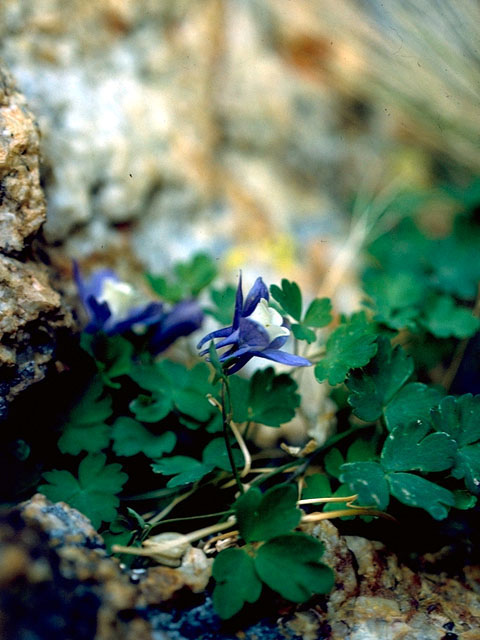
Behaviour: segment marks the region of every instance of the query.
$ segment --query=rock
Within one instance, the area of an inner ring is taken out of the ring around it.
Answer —
[[[480,589],[472,576],[479,575],[474,569],[467,567],[464,572],[459,569],[457,577],[448,576],[445,572],[433,573],[425,571],[414,571],[400,562],[394,553],[387,550],[383,544],[355,536],[340,536],[337,529],[327,520],[318,524],[305,526],[305,530],[323,541],[326,548],[324,559],[335,571],[335,587],[330,596],[325,610],[318,606],[313,608],[317,619],[318,628],[328,626],[329,634],[324,637],[334,640],[432,640],[444,640],[448,629],[463,640],[477,639],[480,626]],[[293,624],[298,630],[300,622],[297,616],[282,623],[289,627]],[[308,625],[312,625],[311,618],[307,618]]]
[[[147,604],[156,605],[169,600],[178,592],[185,588],[194,593],[202,593],[206,588],[211,576],[211,567],[213,560],[206,557],[201,549],[190,547],[186,552],[179,567],[175,568],[163,566],[149,568],[144,577],[139,583],[139,589]]]
[[[117,561],[107,557],[105,551],[99,547],[99,537],[82,515],[65,505],[48,503],[43,496],[35,496],[31,501],[0,516],[0,637],[12,639],[26,638],[39,640],[152,640],[150,627],[136,607],[138,601],[136,589],[121,570]],[[80,545],[80,539],[97,547],[90,549]]]
[[[77,510],[70,507],[65,503],[51,503],[44,495],[39,493],[18,506],[19,512],[26,523],[38,525],[48,535],[50,548],[58,548],[64,546],[73,546],[104,550],[105,546],[102,538],[93,527],[89,519]]]
[[[40,185],[39,166],[39,135],[38,126],[26,104],[26,99],[15,86],[12,76],[0,65],[0,252],[9,253],[22,251],[26,240],[38,232],[46,218],[45,198]]]
[[[0,5],[0,53],[12,68],[40,123],[44,161],[44,181],[49,210],[45,231],[49,241],[62,244],[62,252],[70,257],[123,262],[129,249],[143,266],[158,272],[199,249],[210,250],[217,258],[237,242],[254,252],[254,267],[268,279],[281,269],[294,269],[294,246],[287,252],[278,250],[278,241],[293,231],[302,244],[313,244],[343,228],[340,212],[333,202],[347,173],[340,170],[351,148],[344,142],[338,99],[325,84],[298,73],[285,58],[280,41],[290,20],[288,12],[254,3],[182,0],[174,3],[145,0],[101,0],[93,4],[79,1],[46,0],[38,4],[23,0],[4,0]],[[253,263],[237,252],[228,267],[237,270],[239,261]]]
[[[0,419],[7,417],[9,404],[25,389],[44,378],[48,370],[53,367],[58,343],[61,336],[69,336],[72,323],[71,315],[66,309],[59,294],[51,287],[46,267],[32,260],[22,261],[0,254],[0,338],[2,345],[0,352],[0,406]]]
[[[0,65],[0,342],[0,419],[7,417],[9,403],[21,392],[32,384],[44,378],[46,371],[53,365],[60,332],[67,333],[72,325],[72,318],[63,303],[59,293],[52,288],[47,267],[40,258],[41,251],[32,251],[31,244],[39,232],[46,218],[45,199],[40,185],[39,166],[39,139],[38,126],[26,105],[25,98],[16,88],[11,76],[5,68]]]

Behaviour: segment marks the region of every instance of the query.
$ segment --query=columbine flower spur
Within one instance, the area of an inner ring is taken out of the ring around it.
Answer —
[[[220,362],[232,362],[227,367],[226,373],[233,374],[243,367],[251,358],[258,357],[263,358],[291,366],[308,366],[313,364],[305,358],[281,351],[290,334],[287,321],[274,309],[268,306],[269,292],[261,277],[258,277],[244,302],[242,288],[242,279],[240,275],[236,296],[234,315],[232,325],[207,334],[197,345],[198,349],[211,340],[222,338],[215,345],[216,349],[231,347],[219,357]],[[204,349],[200,355],[206,354],[209,349]]]
[[[203,321],[203,313],[195,300],[183,300],[167,311],[161,302],[144,302],[141,294],[128,283],[120,281],[117,275],[111,269],[101,269],[94,272],[89,279],[83,279],[77,264],[74,262],[74,275],[81,301],[88,318],[86,332],[93,333],[101,331],[108,335],[124,333],[136,326],[141,326],[147,329],[149,341],[149,349],[153,356],[163,351],[171,345],[177,338],[189,335],[200,327]]]

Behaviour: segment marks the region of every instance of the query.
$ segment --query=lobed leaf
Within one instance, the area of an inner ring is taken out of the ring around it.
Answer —
[[[76,455],[83,451],[91,453],[98,453],[108,445],[110,437],[110,426],[104,423],[112,414],[112,398],[108,395],[104,397],[104,383],[98,375],[93,381],[79,400],[69,413],[61,436],[58,441],[58,446],[61,452]]]
[[[406,505],[425,509],[434,519],[439,520],[443,519],[448,515],[449,507],[455,506],[455,498],[452,492],[426,479],[416,475],[408,473],[393,473],[388,475],[388,480],[391,494],[401,502]]]
[[[332,385],[340,384],[344,381],[350,369],[366,365],[377,351],[376,336],[373,325],[367,322],[365,314],[362,312],[352,315],[349,321],[339,326],[329,337],[326,344],[326,357],[315,365],[315,376],[320,383],[326,380]]]
[[[152,433],[138,422],[128,417],[118,417],[112,428],[113,449],[118,456],[131,456],[141,453],[151,458],[159,458],[165,453],[170,453],[173,449],[176,443],[176,437],[174,433],[170,431],[165,432],[158,435]]]
[[[457,448],[452,474],[456,479],[464,479],[467,488],[474,493],[480,493],[480,395],[465,394],[459,397],[449,396],[445,397],[437,408],[433,409],[431,414],[434,427],[437,431],[442,431],[446,433],[456,442]]]
[[[446,338],[450,337],[463,338],[471,337],[478,329],[480,325],[480,320],[472,314],[468,308],[457,306],[451,296],[437,296],[430,304],[422,321],[425,328],[438,338]]]
[[[222,619],[228,619],[240,611],[246,602],[253,603],[259,599],[262,589],[262,584],[255,570],[254,562],[244,549],[230,548],[220,552],[215,559],[212,568],[212,575],[216,582],[213,592],[213,603],[216,611]]]
[[[297,391],[297,383],[287,374],[276,375],[272,366],[266,369],[255,372],[250,381],[247,412],[248,420],[270,426],[279,426],[295,417],[295,412],[300,403],[300,397]]]
[[[358,494],[358,504],[365,506],[374,506],[381,510],[385,510],[389,503],[389,487],[385,475],[385,471],[379,463],[372,461],[361,461],[357,462],[343,464],[341,468],[340,481],[346,483],[350,487],[352,494]]]
[[[283,597],[294,602],[304,602],[316,594],[324,594],[330,592],[334,583],[333,571],[320,560],[323,554],[324,548],[323,544],[311,536],[298,532],[294,532],[273,538],[260,547],[254,560],[255,568],[262,581]]]
[[[39,486],[38,490],[43,493],[52,501],[64,501],[86,515],[91,521],[93,527],[98,528],[103,521],[110,522],[116,518],[119,501],[117,495],[129,477],[122,472],[120,463],[106,464],[106,456],[102,454],[88,454],[80,463],[78,470],[78,480],[70,472],[62,470],[55,470],[44,473],[43,476],[48,483]]]
[[[308,327],[322,328],[330,324],[332,318],[331,314],[332,306],[330,299],[326,298],[320,298],[322,299],[315,298],[310,304],[306,312],[302,323]]]
[[[390,471],[401,471],[418,470],[424,472],[435,472],[449,469],[454,463],[456,451],[456,442],[445,433],[438,432],[430,433],[431,425],[425,421],[419,420],[409,424],[397,426],[388,436],[384,444],[381,456],[381,461],[384,468]]]
[[[385,422],[388,430],[391,431],[397,426],[411,423],[416,420],[429,420],[431,409],[439,404],[443,396],[443,392],[437,389],[418,382],[413,382],[405,385],[397,392],[384,409]]]
[[[283,310],[295,320],[300,323],[302,311],[302,295],[300,289],[297,284],[286,279],[282,279],[281,284],[281,288],[276,285],[272,285],[270,288],[271,295],[281,306]]]
[[[296,527],[300,521],[302,513],[296,506],[297,492],[295,485],[279,485],[267,490],[263,495],[258,488],[253,487],[237,499],[234,505],[239,530],[242,537],[246,542],[264,541],[283,534]]]
[[[350,392],[348,399],[349,404],[353,407],[353,411],[356,416],[368,422],[373,422],[381,416],[385,407],[413,372],[413,359],[407,355],[403,349],[399,346],[392,348],[388,339],[380,335],[377,340],[378,347],[376,355],[370,363],[362,369],[352,371],[347,381],[346,385]]]

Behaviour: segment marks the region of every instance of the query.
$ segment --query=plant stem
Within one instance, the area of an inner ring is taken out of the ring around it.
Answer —
[[[234,460],[229,431],[230,426],[231,402],[230,393],[227,380],[223,377],[222,382],[221,396],[222,402],[222,411],[223,433],[228,456],[233,475],[240,493],[243,494],[245,490],[237,471]],[[226,409],[226,400],[228,400],[229,408],[228,413]]]

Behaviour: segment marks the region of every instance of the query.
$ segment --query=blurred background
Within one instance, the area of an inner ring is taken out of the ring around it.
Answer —
[[[48,220],[43,230],[57,268],[68,274],[73,257],[87,270],[100,265],[114,266],[128,280],[146,269],[157,274],[200,249],[211,253],[231,280],[242,267],[247,282],[260,274],[270,283],[282,277],[294,278],[311,294],[333,294],[340,309],[350,310],[357,302],[356,274],[362,245],[403,215],[398,194],[421,194],[446,183],[464,187],[479,170],[480,10],[477,1],[443,2],[439,0],[365,1],[357,0],[101,0],[2,0],[0,7],[0,54],[15,78],[38,121],[41,133],[42,183],[47,196]],[[431,201],[420,211],[428,226],[441,232],[453,209],[447,200]]]

